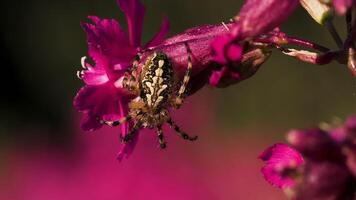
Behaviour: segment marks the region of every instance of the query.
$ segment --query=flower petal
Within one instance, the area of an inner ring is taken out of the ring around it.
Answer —
[[[121,162],[123,158],[128,158],[128,157],[133,151],[136,145],[138,138],[139,133],[136,133],[132,139],[132,140],[127,143],[123,144],[122,145],[120,150],[117,156],[117,159]],[[122,136],[119,138],[126,136],[129,132],[133,126],[133,122],[129,121],[125,123],[120,125],[121,131],[120,135]],[[129,110],[127,105],[129,104],[127,102],[119,101],[120,114],[121,116],[125,116],[127,115]]]
[[[226,34],[224,35],[219,37],[214,40],[211,45],[213,50],[214,56],[214,60],[220,64],[227,64],[231,59],[238,60],[241,56],[242,52],[242,48],[239,46],[233,43],[234,38],[229,35],[230,34]],[[232,48],[230,47],[234,47],[231,49],[234,51],[235,48],[235,52],[232,52],[228,51]],[[232,54],[233,58],[229,58]]]
[[[329,159],[339,159],[341,155],[340,149],[338,147],[335,141],[331,137],[328,133],[318,128],[312,128],[314,129],[300,130],[293,130],[287,133],[287,141],[297,150],[310,159],[318,160]]]
[[[122,11],[124,12],[127,19],[128,26],[129,32],[130,44],[135,47],[139,47],[141,44],[141,37],[145,12],[145,8],[142,3],[138,0],[117,0],[117,2]]]
[[[98,119],[111,120],[117,120],[124,116],[121,110],[124,109],[118,104],[121,103],[124,105],[128,106],[128,101],[130,100],[130,96],[125,94],[121,90],[110,85],[110,83],[94,86],[83,86],[77,94],[73,101],[74,106],[78,111],[83,112],[87,114],[82,121],[83,123],[84,130],[94,130],[99,127],[97,123],[93,123],[95,119],[97,122]]]
[[[290,173],[297,170],[300,166],[304,164],[303,158],[301,154],[287,145],[285,144],[275,144],[264,151],[259,157],[260,159],[264,161],[266,165],[261,169],[262,174],[263,174],[265,179],[272,185],[281,188],[286,188],[295,186],[295,181],[291,175],[290,177]]]
[[[231,33],[235,36],[239,35],[239,37],[245,38],[250,37],[254,37],[260,34],[270,31],[283,23],[293,12],[299,4],[299,0],[247,0],[241,9],[238,15],[235,17],[236,23]]]
[[[130,142],[123,144],[122,145],[118,154],[117,155],[117,160],[121,162],[124,158],[128,158],[132,153],[137,143],[139,134],[138,132],[132,139]]]
[[[213,71],[212,73],[209,80],[209,84],[215,87],[222,87],[229,83],[230,81],[239,80],[241,76],[238,72],[234,71],[228,67],[224,66],[219,69],[221,70]]]
[[[81,79],[88,85],[100,85],[105,83],[109,81],[109,78],[105,70],[99,67],[94,67],[96,68],[90,67],[86,68],[88,69],[82,71]]]
[[[83,131],[94,131],[102,127],[102,125],[99,121],[96,116],[89,112],[84,114],[81,120],[81,126],[80,126]]]
[[[165,37],[169,31],[170,27],[170,25],[169,21],[167,17],[164,17],[160,27],[159,33],[158,31],[153,38],[146,44],[145,48],[156,46],[160,44],[164,41]]]
[[[96,64],[95,68],[96,67],[105,69],[109,77],[114,76],[116,70],[122,70],[128,67],[132,61],[133,58],[136,54],[136,49],[130,45],[127,35],[122,29],[118,22],[112,19],[100,19],[100,18],[91,16],[90,18],[94,24],[86,23],[81,24],[83,28],[87,33],[89,49],[89,54]],[[119,65],[124,67],[117,69],[114,67]]]
[[[261,65],[270,57],[271,53],[270,49],[261,46],[257,47],[251,46],[248,49],[247,47],[245,51],[242,55],[242,48],[237,45],[232,45],[228,48],[225,59],[227,62],[227,64],[222,66],[219,70],[214,70],[210,78],[210,84],[216,87],[226,87],[232,84],[235,84],[250,77],[255,74]]]
[[[187,43],[191,43],[196,40],[198,40],[198,41],[203,39],[214,38],[221,35],[225,34],[229,32],[227,28],[225,27],[231,27],[231,23],[227,24],[209,25],[204,25],[188,29],[181,33],[169,38],[164,41],[163,45],[167,45],[176,44],[187,42]]]
[[[179,78],[183,78],[187,68],[188,64],[188,51],[187,47],[189,48],[192,54],[192,62],[193,66],[192,71],[192,78],[204,71],[211,69],[214,65],[213,59],[210,46],[215,37],[228,32],[224,25],[220,24],[218,25],[205,25],[197,27],[191,28],[181,33],[167,39],[161,44],[150,49],[150,51],[145,52],[143,56],[143,60],[150,55],[155,51],[159,51],[167,54],[171,61]]]

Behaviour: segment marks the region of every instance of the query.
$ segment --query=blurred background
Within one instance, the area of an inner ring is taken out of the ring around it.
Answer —
[[[255,76],[234,86],[224,89],[206,88],[189,98],[181,110],[175,113],[175,118],[184,130],[191,134],[197,134],[201,138],[194,144],[187,144],[166,128],[168,148],[165,152],[158,149],[155,133],[147,131],[142,133],[136,149],[132,155],[120,164],[114,157],[119,148],[118,129],[105,128],[93,133],[84,133],[79,128],[80,113],[76,112],[72,105],[73,97],[83,84],[76,76],[76,71],[80,69],[80,58],[87,53],[86,35],[79,25],[89,15],[96,15],[105,18],[116,18],[125,26],[125,19],[113,0],[69,0],[55,1],[35,0],[27,1],[13,0],[1,2],[0,41],[1,70],[0,87],[0,200],[26,200],[85,199],[89,200],[140,199],[221,199],[268,200],[285,199],[281,191],[273,188],[264,181],[259,171],[262,163],[256,159],[260,152],[270,144],[284,140],[284,133],[290,129],[313,126],[336,117],[343,118],[356,112],[356,81],[345,66],[335,63],[323,66],[315,66],[299,62],[276,51]],[[234,0],[182,0],[178,1],[142,0],[147,8],[143,36],[145,42],[158,30],[162,16],[167,15],[171,23],[171,36],[191,27],[206,24],[214,24],[226,21],[237,13],[243,2]],[[326,29],[315,23],[300,7],[282,28],[288,34],[312,40],[331,48],[337,48]],[[345,37],[344,20],[337,18],[335,23],[341,35]]]

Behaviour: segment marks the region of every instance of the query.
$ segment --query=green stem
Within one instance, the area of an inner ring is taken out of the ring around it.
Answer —
[[[341,38],[336,29],[331,20],[327,20],[325,25],[326,25],[327,28],[339,48],[342,49],[343,47],[343,43]]]

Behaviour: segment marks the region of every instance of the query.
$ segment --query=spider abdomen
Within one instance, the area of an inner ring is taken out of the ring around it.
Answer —
[[[173,69],[171,63],[168,58],[166,54],[162,53],[154,53],[152,57],[148,58],[143,69],[141,76],[141,97],[145,103],[149,108],[158,109],[167,102],[171,94],[173,85]]]

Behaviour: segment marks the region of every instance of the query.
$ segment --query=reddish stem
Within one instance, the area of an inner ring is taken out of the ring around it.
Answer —
[[[302,39],[295,37],[291,37],[287,36],[286,39],[288,42],[288,44],[292,44],[309,48],[317,50],[321,52],[326,52],[330,51],[330,49],[321,45],[315,43],[307,40]]]
[[[331,50],[328,48],[308,40],[303,39],[295,37],[288,36],[281,32],[277,32],[273,33],[272,31],[272,35],[267,36],[263,36],[254,40],[254,41],[264,43],[276,45],[278,46],[291,44],[307,48],[312,49],[325,53]]]

